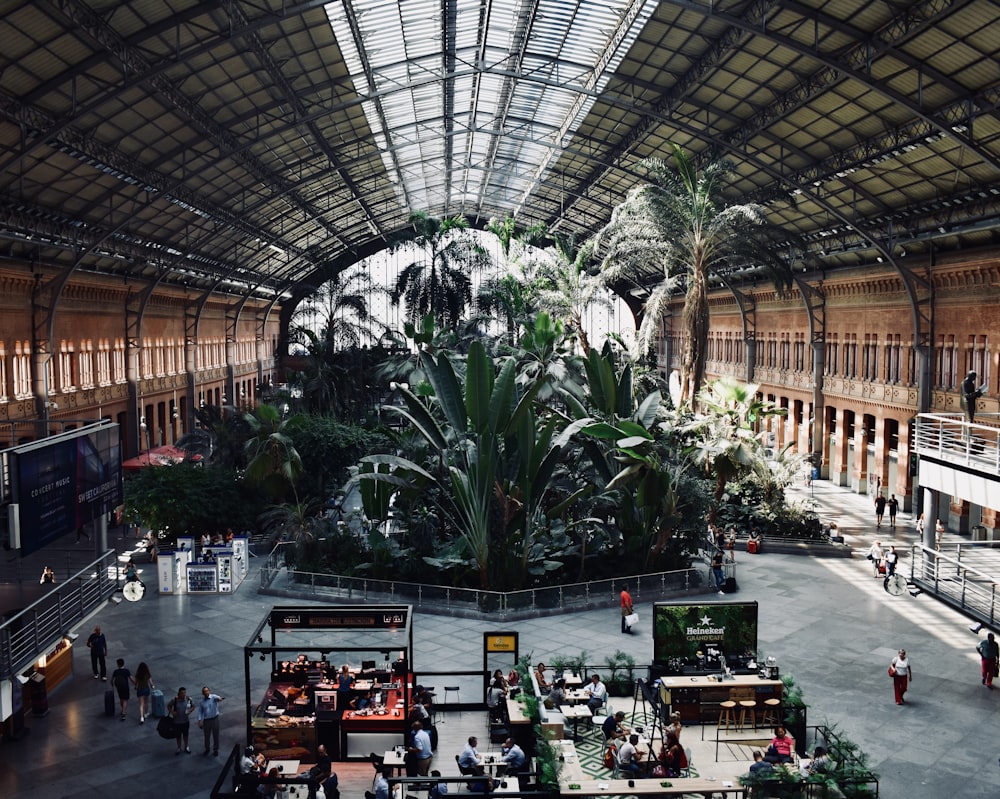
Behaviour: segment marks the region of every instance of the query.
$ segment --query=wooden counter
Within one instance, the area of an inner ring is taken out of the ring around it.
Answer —
[[[783,683],[779,680],[762,679],[755,675],[739,675],[721,682],[707,675],[693,676],[661,676],[661,696],[670,706],[670,710],[680,712],[683,721],[691,723],[717,722],[720,711],[719,704],[729,699],[730,689],[752,688],[756,695],[758,719],[763,715],[765,699],[782,699]]]
[[[524,714],[524,706],[516,699],[506,698],[506,705],[509,725],[530,725],[530,719]]]
[[[658,795],[678,796],[689,794],[701,794],[707,797],[720,794],[727,797],[741,797],[745,795],[745,788],[736,781],[726,785],[720,781],[709,780],[705,778],[688,778],[644,779],[638,778],[633,780],[634,786],[629,786],[629,779],[583,780],[560,783],[560,793],[562,797],[584,796],[589,797],[599,796]],[[570,788],[569,785],[578,785],[580,788]],[[661,785],[669,782],[669,786]]]

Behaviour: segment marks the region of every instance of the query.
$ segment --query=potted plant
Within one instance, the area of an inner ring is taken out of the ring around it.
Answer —
[[[614,654],[606,658],[606,664],[610,673],[605,682],[609,695],[616,696],[631,696],[633,685],[632,681],[635,665],[635,657],[616,649]]]
[[[800,756],[806,756],[805,746],[807,734],[807,706],[802,697],[802,691],[795,683],[793,675],[785,675],[780,678],[784,686],[783,699],[783,708],[784,716],[783,723],[787,730],[793,737],[796,743],[796,750]]]

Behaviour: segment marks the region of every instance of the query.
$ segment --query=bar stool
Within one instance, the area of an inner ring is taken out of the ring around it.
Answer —
[[[781,713],[781,700],[776,698],[770,698],[764,701],[764,708],[761,723],[762,728],[778,726]]]
[[[460,690],[459,686],[444,686],[444,704],[447,705],[449,700],[449,694],[453,691],[456,695],[456,701],[460,706]],[[461,717],[461,710],[459,707],[459,714]]]
[[[739,701],[739,705],[741,710],[739,722],[739,729],[744,729],[746,720],[747,713],[749,712],[752,720],[752,728],[756,729],[756,712],[757,704],[756,700],[750,700],[744,699]]]
[[[720,712],[717,727],[722,727],[724,721],[726,731],[730,730],[730,723],[734,727],[738,728],[737,721],[735,714],[735,709],[737,706],[737,702],[730,699],[720,703]]]

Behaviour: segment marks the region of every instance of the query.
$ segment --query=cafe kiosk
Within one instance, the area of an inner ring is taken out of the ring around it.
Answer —
[[[273,761],[289,760],[315,762],[316,746],[322,742],[333,760],[366,759],[372,751],[384,751],[405,743],[408,729],[407,714],[414,685],[410,666],[413,646],[411,605],[365,606],[273,607],[261,621],[244,648],[247,716],[247,743]],[[335,678],[346,663],[355,679],[350,692],[338,694]],[[352,708],[349,703],[370,696],[373,702],[369,708]]]
[[[201,593],[230,593],[238,588],[248,571],[249,545],[246,536],[234,537],[231,542],[225,545],[202,547],[196,552],[193,537],[179,536],[175,551],[158,554],[157,565],[159,593],[166,594]]]

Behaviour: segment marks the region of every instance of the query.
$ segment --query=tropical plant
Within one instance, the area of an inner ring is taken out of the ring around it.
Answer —
[[[248,461],[245,473],[246,480],[275,502],[281,502],[291,490],[297,504],[299,501],[295,484],[302,473],[302,460],[285,428],[293,422],[282,417],[281,412],[272,405],[262,404],[252,413],[245,416],[245,420],[254,435],[245,444]]]
[[[318,287],[296,310],[292,317],[290,328],[313,330],[336,350],[345,350],[371,344],[378,340],[385,328],[384,324],[375,320],[371,313],[370,304],[372,299],[388,293],[386,288],[374,284],[367,270],[359,269],[349,273],[340,273],[332,276]]]
[[[534,253],[530,257],[530,271],[536,275],[538,287],[537,296],[538,307],[564,322],[565,327],[576,339],[584,357],[588,356],[591,349],[584,323],[585,316],[589,308],[596,305],[608,308],[612,305],[609,292],[600,276],[591,275],[587,270],[593,255],[593,245],[589,243],[579,246],[574,236],[567,237],[556,235],[552,246]]]
[[[693,403],[704,381],[709,321],[708,290],[710,276],[739,270],[769,273],[780,293],[791,284],[791,265],[780,257],[776,242],[785,242],[785,252],[790,235],[768,222],[764,207],[755,203],[733,203],[723,194],[734,166],[726,159],[712,158],[698,168],[679,146],[672,145],[673,165],[662,159],[645,159],[642,164],[652,180],[631,190],[625,201],[613,211],[610,222],[598,236],[598,244],[604,255],[602,269],[609,284],[631,281],[645,288],[652,266],[660,277],[647,298],[639,333],[640,352],[645,352],[658,335],[672,294],[683,277],[686,293],[683,315],[685,338],[682,360],[680,403]]]
[[[403,268],[390,292],[391,302],[397,306],[404,299],[408,321],[414,322],[428,314],[433,314],[444,327],[456,328],[472,298],[471,273],[490,267],[493,261],[488,251],[467,233],[468,221],[461,215],[438,220],[425,212],[412,212],[408,220],[414,231],[404,240],[418,247],[418,258]]]
[[[730,377],[724,377],[706,385],[699,395],[706,414],[694,418],[682,427],[698,440],[690,450],[696,460],[714,481],[714,503],[709,512],[709,522],[714,522],[724,498],[728,484],[752,471],[755,465],[764,459],[764,448],[755,431],[758,423],[763,417],[784,415],[786,411],[758,397],[758,386],[744,384]]]
[[[481,342],[473,342],[466,362],[463,386],[448,355],[421,352],[420,363],[428,382],[415,388],[396,388],[405,407],[392,407],[428,445],[430,458],[425,466],[398,455],[369,456],[363,459],[366,469],[358,478],[391,486],[391,491],[415,492],[435,483],[445,522],[456,531],[465,555],[475,564],[481,588],[519,586],[527,576],[532,559],[542,558],[535,545],[544,528],[545,500],[563,448],[581,423],[572,423],[559,431],[556,417],[540,422],[531,407],[538,384],[519,394],[515,389],[515,361],[507,358],[497,374]],[[569,497],[558,504],[555,513],[573,499]]]

